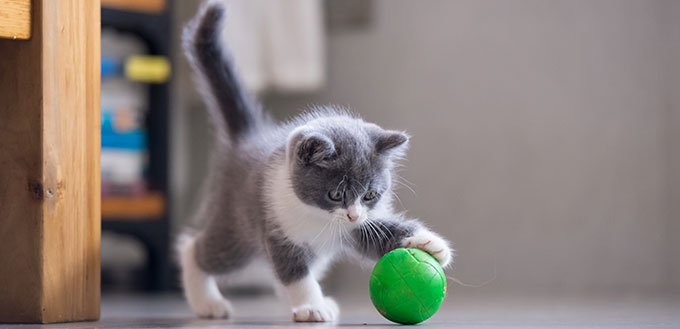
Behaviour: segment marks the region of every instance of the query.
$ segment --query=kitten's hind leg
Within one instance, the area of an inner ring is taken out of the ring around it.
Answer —
[[[228,318],[234,313],[230,302],[224,298],[219,290],[216,280],[214,276],[204,271],[197,265],[195,247],[197,237],[184,234],[179,238],[178,245],[178,249],[182,275],[182,279],[185,295],[192,309],[199,317],[210,318]]]

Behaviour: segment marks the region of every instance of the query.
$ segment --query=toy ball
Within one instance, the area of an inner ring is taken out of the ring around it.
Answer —
[[[415,324],[425,321],[438,311],[446,295],[446,277],[440,264],[431,256],[422,250],[400,248],[392,251],[383,256],[374,267],[370,279],[370,295],[372,302],[378,311],[386,318],[391,321],[402,324]]]

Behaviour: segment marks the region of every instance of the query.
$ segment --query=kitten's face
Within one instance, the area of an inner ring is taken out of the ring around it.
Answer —
[[[404,147],[408,139],[405,134],[393,131],[386,131],[374,125],[353,119],[351,126],[333,125],[325,129],[312,127],[299,130],[289,139],[289,149],[293,151],[291,175],[294,190],[298,198],[304,203],[324,210],[334,215],[335,219],[359,224],[366,219],[369,211],[374,208],[383,197],[391,193],[391,183],[392,159],[400,148]]]

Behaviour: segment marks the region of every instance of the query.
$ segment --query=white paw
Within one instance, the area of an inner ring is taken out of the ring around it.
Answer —
[[[339,315],[339,308],[336,302],[332,298],[326,297],[321,303],[307,304],[297,307],[293,309],[293,320],[297,322],[333,322],[337,320]]]
[[[222,298],[220,299],[204,299],[196,301],[190,301],[190,304],[193,310],[199,317],[206,318],[229,318],[233,313],[233,309],[230,302],[227,300]]]
[[[422,229],[415,232],[413,236],[404,239],[403,246],[406,248],[414,248],[422,250],[426,252],[432,256],[444,267],[448,266],[452,261],[453,255],[453,251],[449,246],[448,242],[436,234],[425,229]]]

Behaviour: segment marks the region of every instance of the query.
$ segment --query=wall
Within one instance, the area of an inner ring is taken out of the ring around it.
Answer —
[[[207,122],[207,115],[203,103],[194,86],[190,68],[181,48],[181,37],[184,24],[196,14],[201,1],[173,1],[173,33],[176,41],[172,44],[175,57],[172,103],[174,106],[171,119],[171,161],[172,183],[171,181],[173,201],[170,208],[174,219],[177,223],[173,229],[177,233],[189,222],[193,209],[199,205],[196,197],[206,171],[206,163],[212,143],[211,131]]]
[[[668,93],[671,98],[670,100],[669,125],[667,128],[669,132],[669,148],[671,175],[670,180],[671,181],[669,203],[670,207],[669,226],[669,239],[670,243],[669,258],[669,263],[671,266],[671,280],[674,285],[675,291],[680,291],[680,2],[676,1],[669,1],[670,8],[668,11],[669,16],[667,20],[669,24],[670,39],[669,44],[670,48],[669,55],[668,72],[670,72]]]
[[[670,111],[669,75],[673,57],[668,55],[669,26],[677,26],[680,15],[672,14],[670,1],[436,1],[420,2],[376,0],[372,27],[362,30],[337,32],[329,36],[329,79],[327,87],[314,94],[268,96],[264,103],[280,117],[297,113],[299,108],[311,102],[349,105],[367,119],[387,127],[405,129],[414,136],[407,166],[402,175],[413,183],[416,195],[403,188],[399,195],[410,215],[421,218],[454,242],[458,255],[453,275],[472,284],[491,278],[496,267],[497,279],[481,289],[458,289],[464,292],[632,292],[664,290],[679,275],[680,262],[669,261],[680,253],[680,246],[671,232],[679,231],[677,220],[680,211],[673,201],[672,187],[680,186],[677,145],[680,110]],[[178,117],[193,123],[181,124],[175,160],[181,162],[176,187],[184,205],[177,210],[185,219],[204,164],[200,161],[205,134],[195,97],[182,89]],[[328,282],[335,288],[349,286],[365,287],[366,274],[345,263]]]

